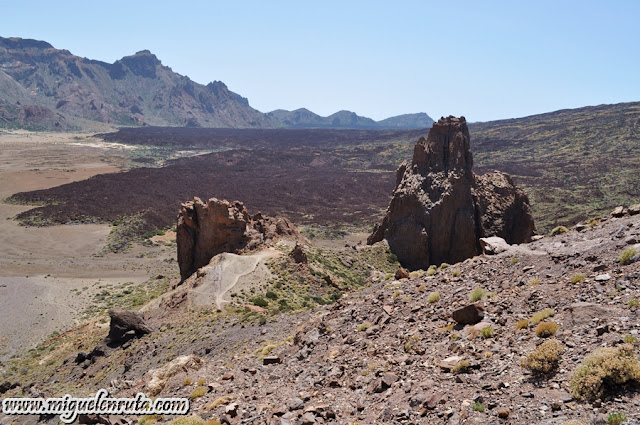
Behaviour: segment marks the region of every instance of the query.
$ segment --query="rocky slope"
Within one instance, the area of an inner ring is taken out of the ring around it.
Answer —
[[[265,321],[241,320],[241,316],[200,307],[171,307],[145,311],[146,324],[153,333],[126,342],[122,347],[91,360],[79,355],[102,343],[109,330],[93,324],[50,341],[46,350],[36,350],[22,366],[33,364],[25,374],[18,373],[19,364],[6,366],[2,396],[66,393],[74,381],[72,393],[91,393],[103,386],[119,396],[134,396],[139,390],[153,395],[191,397],[192,414],[216,423],[245,424],[565,424],[571,419],[583,424],[604,423],[610,415],[619,414],[632,422],[640,420],[640,367],[637,362],[638,349],[640,290],[640,261],[621,263],[621,254],[628,249],[640,250],[640,216],[638,208],[617,212],[614,217],[524,245],[513,245],[497,256],[481,255],[454,265],[415,272],[402,279],[373,270],[368,288],[344,294],[334,304],[294,314],[247,308],[246,317],[264,316]],[[607,364],[587,358],[602,347],[611,349],[600,354],[613,360],[623,360],[614,375],[630,378],[622,384],[604,378],[603,394],[585,392],[588,386],[578,371],[587,363],[592,376],[598,376],[595,368]],[[357,264],[373,246],[340,250],[340,261]],[[296,280],[310,265],[291,261],[289,270]],[[144,419],[148,423],[171,423],[172,417]],[[548,349],[536,364],[529,355]]]
[[[412,269],[420,268],[425,269],[432,264],[438,265],[444,262],[458,262],[476,255],[480,252],[479,238],[495,236],[503,237],[508,243],[521,243],[529,241],[535,229],[527,196],[523,191],[515,186],[509,176],[499,172],[478,176],[472,172],[473,160],[470,148],[470,138],[465,118],[447,117],[434,124],[427,138],[418,139],[411,164],[404,162],[397,171],[396,188],[382,223],[376,226],[368,241],[369,245],[386,239],[394,253],[403,265]]]
[[[341,128],[427,128],[430,118],[424,113],[408,119],[404,116],[378,122],[343,110],[325,118],[306,110],[280,111],[264,114],[250,107],[247,99],[229,90],[223,82],[213,81],[205,86],[174,72],[149,51],[145,50],[123,58],[112,64],[75,56],[66,50],[58,50],[45,41],[0,37],[0,127],[61,130],[91,128],[96,122],[114,125],[136,125],[239,128],[318,127]]]

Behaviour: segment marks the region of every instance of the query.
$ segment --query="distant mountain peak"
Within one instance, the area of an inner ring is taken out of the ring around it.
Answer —
[[[26,49],[30,48],[39,49],[44,49],[53,48],[52,45],[44,41],[37,40],[31,39],[25,39],[16,37],[12,37],[6,38],[0,37],[0,47],[3,47],[7,49]]]

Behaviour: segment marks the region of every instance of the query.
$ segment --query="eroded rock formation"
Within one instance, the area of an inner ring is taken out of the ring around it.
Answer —
[[[438,120],[431,129],[427,138],[420,138],[415,147],[411,165],[404,162],[397,171],[396,187],[385,217],[368,239],[369,245],[387,238],[391,249],[405,267],[412,269],[427,268],[430,264],[455,263],[481,253],[479,237],[500,236],[510,244],[528,242],[534,231],[534,223],[527,196],[523,191],[515,186],[507,174],[496,172],[477,177],[472,171],[473,160],[470,148],[470,138],[465,118],[449,117]]]
[[[274,240],[281,236],[291,236],[298,239],[300,234],[290,221],[285,218],[275,218],[262,216],[259,212],[251,217],[241,201],[230,202],[213,198],[209,199],[206,203],[196,197],[193,201],[185,202],[178,217],[177,234],[178,261],[182,280],[186,279],[199,268],[207,265],[213,256],[222,252],[241,253],[254,249],[263,244]]]

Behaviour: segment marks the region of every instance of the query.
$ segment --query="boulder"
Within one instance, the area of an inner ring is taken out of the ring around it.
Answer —
[[[136,337],[140,337],[144,335],[152,332],[151,328],[147,326],[142,316],[135,312],[118,309],[109,309],[110,323],[110,329],[105,341],[106,344],[111,347],[119,346],[128,340]]]
[[[396,270],[394,278],[398,280],[403,279],[407,279],[410,277],[410,273],[409,272],[406,268],[401,267]]]
[[[182,280],[186,279],[199,268],[207,265],[213,256],[223,252],[239,253],[246,252],[273,241],[281,236],[291,236],[300,239],[300,234],[290,221],[284,218],[274,218],[263,216],[259,213],[251,217],[242,202],[238,201],[230,202],[213,198],[209,199],[206,203],[197,197],[192,201],[184,203],[178,216],[177,233],[176,239],[178,254],[178,261]]]
[[[636,204],[631,206],[628,208],[628,213],[629,215],[633,215],[640,214],[640,204]]]
[[[622,206],[619,206],[612,210],[613,211],[609,214],[613,217],[618,218],[622,217],[627,214],[627,210],[626,208]]]
[[[501,253],[508,250],[509,244],[502,238],[495,236],[487,238],[480,238],[479,240],[481,247],[483,253],[489,255],[493,255]]]
[[[514,185],[508,174],[497,172],[478,177],[472,172],[473,160],[470,148],[470,138],[465,118],[448,117],[440,119],[431,129],[427,138],[420,138],[415,146],[412,163],[403,162],[397,172],[395,190],[383,221],[375,227],[367,242],[371,244],[387,239],[391,249],[403,266],[412,269],[427,269],[430,264],[455,263],[479,254],[482,250],[478,239],[497,235],[510,244],[529,242],[535,230],[527,195]]]
[[[474,303],[476,304],[470,304],[456,310],[452,313],[452,317],[457,323],[466,325],[470,324],[474,324],[478,323],[482,321],[484,317],[484,308],[480,304]]]

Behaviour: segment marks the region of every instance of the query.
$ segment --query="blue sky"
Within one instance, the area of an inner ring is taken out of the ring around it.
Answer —
[[[472,122],[516,117],[581,106],[640,100],[640,1],[632,1],[412,1],[227,1],[54,1],[0,1],[0,35],[40,39],[84,57],[110,62],[147,48],[173,70],[203,84],[217,79],[224,82],[234,91],[248,98],[251,105],[264,112],[305,107],[324,116],[345,108],[377,120],[404,113],[425,112],[435,118],[445,115],[464,115]]]

